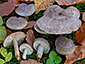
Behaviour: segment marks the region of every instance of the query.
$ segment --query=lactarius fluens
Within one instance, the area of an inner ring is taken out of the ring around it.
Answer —
[[[6,25],[8,28],[15,30],[21,30],[22,29],[27,25],[28,21],[24,18],[20,17],[19,18],[12,16],[14,17],[11,17],[7,20]]]
[[[56,50],[57,52],[63,55],[67,55],[73,53],[75,49],[75,47],[72,40],[62,36],[61,36],[57,38],[55,42]]]
[[[33,51],[32,47],[28,44],[25,43],[21,45],[19,49],[20,49],[20,50],[23,54],[22,58],[25,59],[26,59],[26,55],[31,55]]]
[[[48,41],[43,38],[38,38],[36,39],[35,40],[35,41],[33,45],[34,49],[37,51],[37,59],[39,62],[42,57],[43,53],[43,52],[48,53],[50,49],[50,45],[49,45]]]
[[[16,32],[14,33],[13,33],[8,36],[7,37],[4,41],[3,45],[4,47],[8,47],[12,45],[13,44],[15,51],[15,56],[17,60],[20,60],[20,56],[19,52],[18,45],[21,44],[25,37],[25,34],[22,32]]]

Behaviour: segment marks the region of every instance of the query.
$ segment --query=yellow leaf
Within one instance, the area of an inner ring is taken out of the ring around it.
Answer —
[[[35,7],[36,15],[39,11],[44,10],[46,9],[54,3],[54,0],[35,0]]]

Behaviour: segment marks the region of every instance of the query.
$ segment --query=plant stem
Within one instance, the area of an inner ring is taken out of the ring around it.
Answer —
[[[43,46],[41,45],[39,45],[37,55],[37,59],[39,62],[42,57],[43,53]]]
[[[24,49],[24,52],[22,58],[25,59],[26,59],[27,49]]]
[[[17,40],[15,39],[14,38],[13,43],[15,51],[15,56],[17,60],[20,60],[20,56],[18,46]]]

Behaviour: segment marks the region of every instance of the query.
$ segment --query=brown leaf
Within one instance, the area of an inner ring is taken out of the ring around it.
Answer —
[[[75,46],[75,50],[74,53],[70,54],[71,55],[66,55],[66,59],[67,58],[64,64],[71,64],[76,61],[81,59],[85,58],[85,46]]]
[[[75,38],[78,43],[83,45],[84,47],[85,45],[85,23],[83,23],[83,24],[80,28],[80,29],[76,31],[75,36]]]
[[[60,5],[72,5],[80,3],[84,3],[85,1],[85,0],[54,0]]]
[[[8,15],[13,11],[16,6],[18,6],[18,4],[14,2],[10,1],[8,2],[6,2],[2,4],[0,4],[0,16],[3,16]]]
[[[25,2],[30,3],[35,0],[19,0],[17,1],[22,1],[18,3]]]
[[[85,21],[85,11],[83,14],[83,21]]]
[[[28,59],[30,60],[22,60],[21,59],[20,64],[41,64],[43,63],[37,62],[37,61],[33,59]]]
[[[35,41],[34,31],[31,29],[27,31],[26,38],[27,43],[32,47],[33,47],[34,39]]]
[[[44,10],[46,9],[53,4],[54,0],[35,0],[35,7],[36,15],[39,11]]]
[[[36,21],[29,21],[26,27],[22,29],[26,29],[31,28],[36,24]]]
[[[13,33],[13,32],[7,29],[6,32],[6,34],[7,32],[6,37],[11,34]]]

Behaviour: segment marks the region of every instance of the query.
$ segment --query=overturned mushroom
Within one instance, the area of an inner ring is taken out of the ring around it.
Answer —
[[[25,43],[21,45],[19,49],[20,49],[20,50],[23,54],[22,58],[25,59],[26,59],[26,55],[31,55],[33,51],[32,47],[28,44]]]
[[[35,40],[35,41],[33,45],[34,49],[37,51],[37,59],[39,62],[43,54],[43,52],[48,53],[50,49],[50,45],[49,45],[48,41],[43,38],[38,38],[36,39]]]
[[[77,9],[78,8],[72,7],[66,8],[68,9],[64,11],[65,10],[61,8],[57,5],[53,5],[49,7],[47,7],[49,8],[45,11],[44,16],[37,20],[35,27],[36,26],[40,29],[38,30],[34,27],[35,30],[40,33],[41,30],[41,33],[55,34],[68,34],[73,32],[71,31],[75,31],[78,30],[82,23],[81,24],[81,20],[79,20],[80,13],[79,12]],[[67,11],[68,10],[70,10],[69,15]],[[76,12],[78,13],[75,13]]]
[[[7,20],[6,25],[7,27],[14,30],[19,30],[24,28],[27,24],[28,23],[27,20],[21,17],[17,18],[18,17],[11,17]]]
[[[15,58],[16,56],[17,60],[20,60],[20,56],[18,46],[18,44],[21,44],[25,37],[25,34],[22,32],[17,32],[13,33],[6,37],[6,39],[4,41],[3,45],[4,47],[8,47],[12,45],[13,44],[15,51]]]
[[[56,50],[57,52],[63,55],[67,55],[73,53],[75,49],[75,47],[72,40],[62,36],[61,36],[57,38],[55,42]]]
[[[15,11],[16,13],[22,16],[26,16],[24,17],[32,15],[35,11],[35,8],[34,4],[30,4],[28,5],[24,3],[21,3],[17,9]]]

